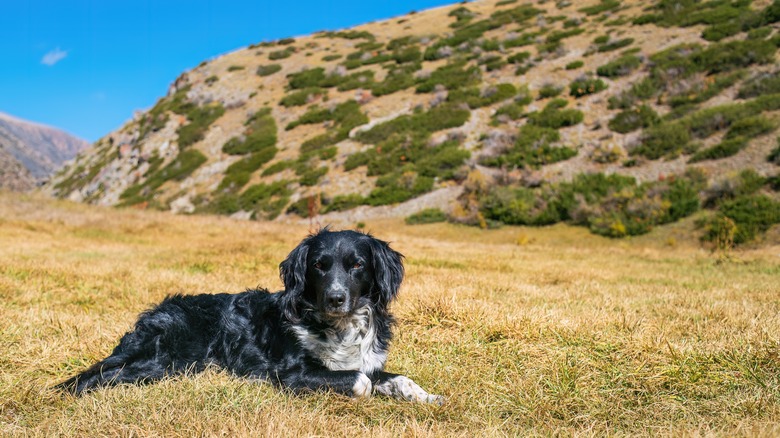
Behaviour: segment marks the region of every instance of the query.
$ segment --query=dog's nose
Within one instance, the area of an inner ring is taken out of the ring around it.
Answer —
[[[346,294],[343,292],[335,292],[328,294],[327,302],[330,307],[335,308],[339,307],[343,305],[346,299]]]

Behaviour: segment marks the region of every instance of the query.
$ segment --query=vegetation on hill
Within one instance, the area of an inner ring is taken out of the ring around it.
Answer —
[[[476,225],[573,223],[610,237],[644,234],[655,226],[697,214],[704,237],[729,220],[739,229],[755,229],[733,240],[738,244],[761,238],[767,226],[750,226],[737,211],[760,204],[770,213],[778,201],[778,152],[767,144],[777,137],[780,85],[776,63],[779,44],[780,2],[659,0],[649,3],[604,0],[582,5],[489,1],[455,5],[361,28],[261,43],[203,64],[177,80],[170,94],[115,135],[99,144],[91,156],[77,162],[55,182],[54,191],[61,197],[77,191],[86,202],[113,196],[121,204],[169,208],[174,198],[184,198],[194,211],[273,218],[283,212],[300,216],[405,202],[442,187],[460,185],[465,190],[453,205],[437,205],[451,221]],[[736,184],[745,169],[756,169],[756,189],[733,197],[716,189],[725,177]],[[116,194],[114,175],[105,168],[120,169],[131,182]],[[423,29],[404,23],[436,15]],[[120,144],[135,151],[130,157],[110,150]],[[778,222],[771,213],[761,223]],[[179,149],[162,148],[165,140]]]

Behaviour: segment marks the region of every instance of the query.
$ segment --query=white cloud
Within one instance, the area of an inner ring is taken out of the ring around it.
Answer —
[[[41,60],[41,63],[48,66],[52,66],[67,57],[68,53],[67,51],[63,51],[58,47],[52,50],[45,54]]]

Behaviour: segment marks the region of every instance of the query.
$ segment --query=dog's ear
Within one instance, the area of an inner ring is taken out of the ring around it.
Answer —
[[[375,281],[374,286],[378,301],[382,308],[386,308],[390,301],[394,299],[397,294],[404,276],[404,268],[402,263],[403,255],[396,251],[390,248],[388,243],[371,237],[370,240]]]
[[[284,285],[284,290],[280,297],[282,310],[287,318],[294,322],[298,321],[300,317],[298,310],[304,292],[306,280],[307,260],[310,237],[300,243],[287,257],[280,265],[280,276]]]

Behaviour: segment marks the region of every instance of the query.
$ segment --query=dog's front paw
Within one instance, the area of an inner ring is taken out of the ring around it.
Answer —
[[[360,372],[357,376],[357,379],[352,389],[353,393],[353,397],[369,397],[372,392],[372,382],[364,373]]]
[[[444,397],[428,393],[422,388],[409,378],[404,376],[396,376],[382,382],[375,386],[375,391],[384,395],[416,402],[425,403],[429,403],[441,405],[444,403]]]
[[[443,396],[439,395],[432,394],[428,394],[424,402],[427,403],[431,404],[435,404],[439,406],[442,406],[446,400]]]

